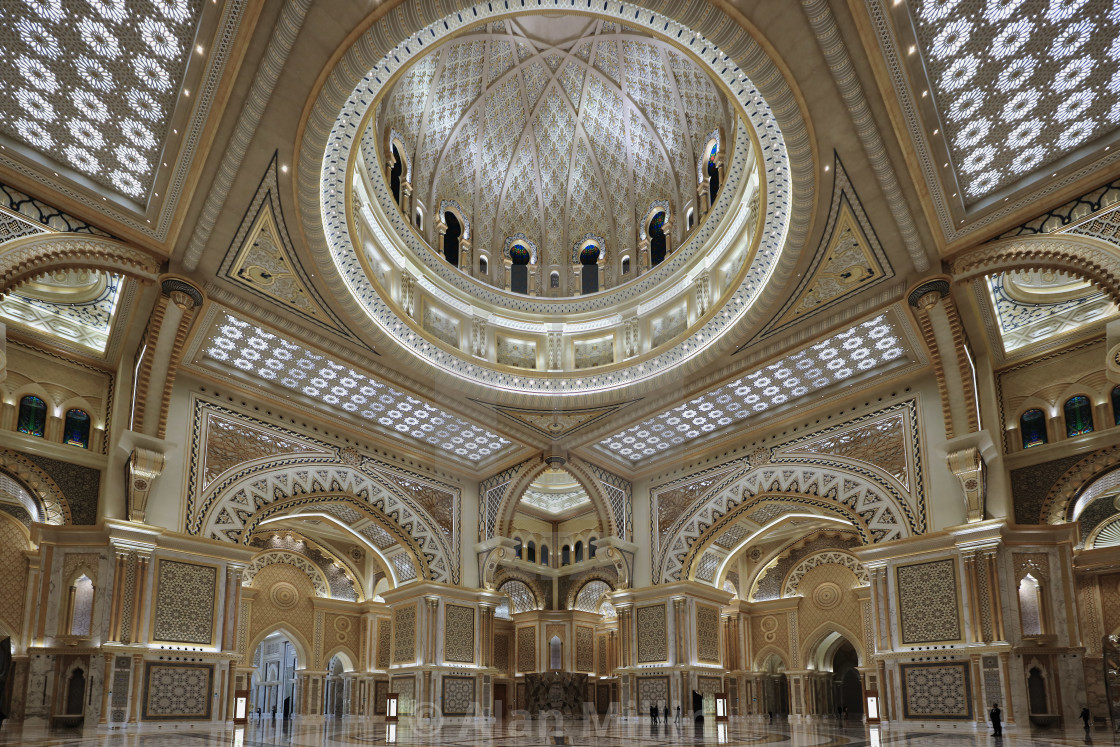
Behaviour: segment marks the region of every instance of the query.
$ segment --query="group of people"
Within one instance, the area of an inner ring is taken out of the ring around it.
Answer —
[[[998,737],[1002,737],[1002,712],[997,703],[993,703],[992,709],[990,710],[989,715],[993,730],[992,736]],[[1086,733],[1090,732],[1092,716],[1091,712],[1086,705],[1082,709],[1079,716],[1083,722]]]
[[[663,706],[660,712],[656,704],[651,704],[649,710],[651,719],[651,723],[655,725],[661,723],[667,724],[669,719],[669,708],[667,704]],[[675,723],[681,724],[681,708],[678,704],[676,708]]]

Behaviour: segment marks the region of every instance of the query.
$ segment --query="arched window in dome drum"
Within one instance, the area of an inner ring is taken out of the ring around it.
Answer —
[[[1023,413],[1020,419],[1020,428],[1023,448],[1025,449],[1048,443],[1046,429],[1046,418],[1044,412],[1039,409],[1032,409]]]
[[[390,185],[394,200],[398,205],[400,204],[401,186],[401,181],[403,170],[403,161],[395,144],[392,146],[393,165],[390,172]]]
[[[1088,397],[1080,394],[1067,400],[1063,408],[1066,426],[1067,437],[1073,437],[1093,432],[1092,411]]]
[[[488,262],[486,257],[483,256],[479,258],[479,272],[480,276],[486,276],[488,273]]]
[[[597,540],[594,536],[588,540],[588,552],[589,558],[594,559],[596,556],[596,544]]]
[[[510,255],[512,264],[511,269],[511,291],[517,293],[528,294],[528,267],[531,257],[529,249],[521,244],[514,244],[510,249]]]
[[[542,544],[540,548],[540,563],[547,566],[549,561],[549,550],[548,545]]]
[[[625,255],[622,259],[621,268],[622,266],[622,274],[629,274],[630,270],[630,257]]]
[[[1111,400],[1114,418],[1114,422],[1116,425],[1120,425],[1120,384],[1112,389],[1111,394]]]
[[[417,208],[415,214],[415,224],[418,229],[423,230],[423,211],[419,208]]]
[[[515,549],[515,557],[521,560],[522,556],[522,551],[523,547],[521,539],[518,539]]]
[[[709,152],[706,166],[709,184],[709,204],[714,206],[720,185],[719,171],[716,164],[717,160],[717,145],[713,143]]]
[[[600,254],[600,248],[594,244],[587,244],[581,251],[580,255],[581,271],[581,294],[596,293],[599,289],[599,282],[598,261]]]
[[[30,435],[40,437],[44,437],[47,414],[47,408],[45,402],[39,397],[32,395],[21,398],[18,412],[17,427],[20,432]]]
[[[560,284],[560,279],[559,272],[553,271],[550,275],[550,288],[554,289],[558,289]]]
[[[89,448],[89,442],[91,423],[89,415],[81,409],[71,409],[66,414],[64,424],[64,444]]]
[[[583,545],[582,541],[577,541],[574,547],[574,562],[577,563],[582,562],[583,558]]]
[[[666,215],[664,211],[660,211],[652,217],[648,227],[648,232],[650,239],[650,258],[651,266],[657,266],[665,259],[667,244],[664,228],[666,220]]]
[[[529,562],[536,562],[536,547],[534,541],[530,540],[527,545],[526,560]]]
[[[446,228],[443,239],[443,247],[445,260],[456,268],[459,264],[459,256],[460,240],[462,232],[462,226],[456,215],[450,211],[444,213],[444,221]]]
[[[562,549],[561,565],[566,566],[570,564],[570,550],[569,546],[565,545]]]

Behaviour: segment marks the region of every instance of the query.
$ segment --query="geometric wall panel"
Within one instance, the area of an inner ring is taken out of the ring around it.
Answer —
[[[660,716],[660,707],[669,704],[669,676],[641,676],[636,678],[637,682],[637,704],[640,714],[644,715],[650,712],[651,706],[658,706]]]
[[[536,631],[535,627],[524,627],[518,629],[516,638],[517,644],[517,672],[532,672],[536,671]]]
[[[717,608],[697,605],[696,610],[697,656],[699,661],[707,663],[720,663],[719,623],[720,619],[720,612]]]
[[[658,663],[667,661],[667,631],[666,608],[664,604],[637,607],[636,613],[637,635],[637,660],[639,664],[646,663]]]
[[[583,672],[594,672],[594,629],[590,627],[580,626],[576,626],[576,671]]]
[[[392,628],[394,636],[393,657],[393,663],[412,663],[416,658],[416,642],[415,638],[417,609],[416,604],[394,610],[394,616]]]
[[[973,716],[969,662],[947,662],[938,663],[902,664],[900,670],[903,687],[903,710],[905,719],[953,719],[970,720]]]
[[[473,607],[448,604],[445,607],[444,642],[444,659],[449,662],[464,663],[473,663],[475,659],[475,611]]]
[[[214,666],[210,664],[145,662],[144,681],[143,720],[209,720],[211,711],[211,685],[214,673]]]
[[[378,618],[377,624],[376,669],[387,670],[391,664],[392,642],[392,625],[391,620],[383,618]]]
[[[476,681],[474,677],[460,676],[450,676],[444,675],[442,679],[442,715],[447,716],[464,716],[469,715],[476,701],[475,692]]]
[[[214,604],[217,582],[217,568],[161,558],[157,560],[156,599],[152,637],[154,641],[208,645],[213,643]]]
[[[904,645],[959,641],[961,637],[955,561],[950,559],[897,567],[896,571],[901,637]]]

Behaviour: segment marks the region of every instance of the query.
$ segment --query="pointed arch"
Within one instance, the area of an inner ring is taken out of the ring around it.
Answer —
[[[778,658],[784,670],[790,670],[790,657],[788,653],[774,644],[768,644],[761,649],[756,655],[752,669],[755,672],[761,672],[766,661],[772,657]]]
[[[529,487],[550,465],[542,458],[525,462],[511,480],[498,508],[495,532],[497,536],[507,536],[512,530],[513,518],[520,499]],[[601,529],[605,536],[620,536],[618,525],[614,519],[609,500],[601,486],[588,467],[582,460],[571,458],[562,467],[580,484],[591,500],[599,520]]]
[[[670,583],[694,577],[699,560],[721,534],[764,502],[774,500],[805,507],[806,512],[842,520],[855,529],[865,544],[889,541],[923,533],[924,518],[875,471],[852,465],[783,461],[735,471],[674,520],[664,542],[660,544],[653,556],[654,583]]]
[[[296,670],[306,670],[311,662],[309,654],[312,649],[307,640],[293,628],[289,627],[281,622],[267,627],[258,633],[249,643],[245,651],[241,651],[243,663],[251,662],[253,653],[267,637],[277,632],[284,636],[292,645],[296,655]]]
[[[32,235],[3,243],[0,247],[0,295],[6,295],[25,282],[40,276],[64,270],[82,269],[126,276],[144,283],[155,282],[162,262],[159,258],[139,248],[131,246],[117,240],[82,234],[52,232]]]
[[[957,256],[950,263],[951,273],[956,281],[976,280],[991,274],[1008,271],[1052,269],[1088,280],[1101,289],[1115,303],[1120,304],[1120,254],[1108,243],[1091,237],[1063,234],[1059,236],[1049,235],[1025,236],[994,241]]]
[[[816,662],[818,669],[824,657],[828,652],[833,652],[841,641],[847,641],[856,652],[859,665],[863,666],[866,660],[863,639],[844,626],[832,620],[822,623],[805,637],[806,644],[803,649],[805,660],[798,665],[806,669],[810,662]],[[830,640],[833,636],[839,636],[836,640]]]
[[[187,533],[226,542],[248,544],[251,534],[262,522],[321,507],[327,518],[347,528],[363,519],[369,519],[380,529],[377,535],[380,551],[390,551],[394,544],[403,547],[408,554],[420,579],[456,583],[459,577],[458,558],[440,526],[412,496],[379,476],[376,465],[370,465],[371,475],[357,466],[323,461],[296,463],[288,456],[267,463],[248,466],[210,487],[196,502],[187,523]],[[387,571],[392,571],[392,565],[382,556]]]
[[[322,657],[322,661],[329,663],[334,657],[338,657],[342,665],[342,669],[344,673],[354,672],[357,668],[354,663],[358,658],[357,654],[348,646],[344,644],[339,644],[331,649]]]
[[[56,525],[68,525],[73,523],[70,507],[61,489],[47,473],[28,459],[14,451],[0,447],[0,475],[6,475],[14,480],[21,487],[26,489],[28,494],[38,505],[40,516],[36,519],[46,523]]]

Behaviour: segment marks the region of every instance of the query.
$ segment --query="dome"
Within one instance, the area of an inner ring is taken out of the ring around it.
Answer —
[[[590,404],[635,383],[651,387],[666,374],[698,370],[727,352],[757,323],[776,296],[768,281],[786,255],[792,193],[789,156],[774,114],[747,76],[708,40],[657,14],[634,20],[613,7],[587,14],[531,13],[479,4],[466,18],[457,13],[432,22],[412,42],[398,46],[358,81],[334,122],[319,173],[320,212],[312,225],[321,225],[326,276],[355,331],[383,354],[423,363],[434,385],[446,375],[460,391],[521,402],[558,395]]]
[[[361,144],[367,166],[385,160],[379,155],[394,151],[400,159],[414,214],[433,216],[420,231],[435,246],[438,227],[449,208],[463,224],[463,235],[478,255],[491,258],[483,277],[498,285],[494,258],[514,248],[536,254],[532,261],[559,272],[557,288],[544,283],[540,295],[577,295],[568,270],[589,240],[608,256],[606,286],[625,279],[615,256],[635,251],[654,215],[668,216],[678,242],[688,228],[687,210],[699,218],[697,188],[733,130],[732,109],[714,80],[686,55],[666,41],[607,19],[573,15],[559,17],[536,15],[494,21],[457,36],[416,62],[391,86]]]

